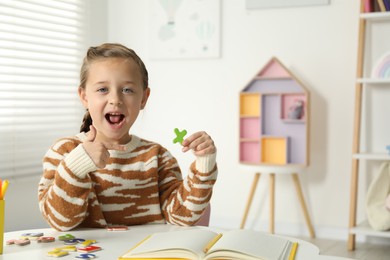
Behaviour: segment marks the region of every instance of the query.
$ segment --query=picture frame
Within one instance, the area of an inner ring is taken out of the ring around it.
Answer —
[[[246,8],[249,9],[260,9],[273,8],[294,7],[298,7],[314,5],[326,5],[330,3],[330,0],[271,0],[273,1],[267,0],[246,0]]]
[[[198,58],[220,58],[220,0],[209,0],[205,1],[193,0],[150,0],[150,6],[149,51],[151,59],[175,59]]]

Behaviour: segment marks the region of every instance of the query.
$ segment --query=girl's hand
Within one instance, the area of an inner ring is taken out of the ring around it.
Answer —
[[[90,129],[90,130],[87,134],[87,138],[88,139],[83,142],[83,146],[85,150],[95,164],[98,168],[104,168],[106,165],[110,157],[110,152],[109,154],[108,150],[113,150],[124,151],[126,147],[124,145],[110,144],[106,144],[97,140],[96,139],[96,135],[97,133],[95,127],[91,124]]]
[[[194,154],[197,156],[201,156],[215,153],[216,152],[216,148],[214,144],[214,142],[211,138],[206,132],[202,131],[201,132],[197,132],[191,135],[182,142],[183,147],[181,151],[186,152],[189,150],[193,150]]]

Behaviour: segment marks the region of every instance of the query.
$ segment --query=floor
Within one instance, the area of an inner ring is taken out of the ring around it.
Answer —
[[[320,254],[336,256],[345,257],[361,260],[390,260],[390,244],[378,244],[360,243],[356,243],[356,249],[353,251],[348,251],[347,246],[347,241],[342,241],[322,239],[300,238],[318,246],[320,250]]]

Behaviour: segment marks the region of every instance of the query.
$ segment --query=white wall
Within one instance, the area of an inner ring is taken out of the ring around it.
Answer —
[[[174,127],[185,128],[190,132],[205,130],[213,137],[218,148],[219,177],[213,194],[211,226],[234,228],[239,227],[254,173],[263,170],[258,167],[241,165],[238,161],[239,112],[238,93],[272,56],[278,57],[311,91],[311,165],[301,173],[300,178],[313,224],[319,237],[330,237],[347,238],[348,218],[354,90],[354,82],[356,63],[358,20],[358,1],[332,0],[330,5],[323,6],[246,11],[244,0],[231,1],[221,0],[221,57],[217,59],[167,60],[156,61],[149,58],[148,41],[148,1],[124,0],[109,1],[101,0],[91,7],[91,16],[95,23],[91,30],[91,44],[97,44],[101,41],[120,42],[136,50],[148,67],[152,92],[147,106],[133,129],[135,134],[160,143],[165,146],[176,156],[185,173],[194,156],[190,154],[182,154],[178,146],[172,144]],[[42,227],[46,226],[38,212],[36,194],[38,178],[14,181],[15,189],[6,197],[15,199],[7,202],[6,230]],[[289,176],[276,176],[276,233],[296,235],[308,235],[292,181]],[[263,175],[260,180],[246,227],[267,230],[268,220],[268,177]],[[13,196],[20,193],[21,198],[16,200]],[[108,12],[108,25],[104,18]],[[8,204],[19,205],[11,208]]]
[[[108,41],[123,43],[136,50],[145,62],[149,70],[152,93],[146,109],[134,128],[134,133],[159,142],[167,147],[178,158],[184,172],[193,158],[190,154],[181,154],[180,149],[171,143],[174,127],[185,128],[190,131],[204,130],[212,135],[218,147],[219,177],[212,200],[212,226],[239,227],[254,173],[260,171],[259,167],[244,166],[238,163],[238,139],[239,133],[238,94],[245,85],[265,64],[272,56],[276,56],[311,90],[311,164],[300,176],[313,224],[319,236],[335,236],[346,239],[348,222],[349,197],[354,91],[354,82],[356,63],[358,23],[358,1],[332,0],[330,5],[323,6],[246,11],[245,1],[221,1],[221,41],[222,55],[219,59],[150,60],[148,46],[148,1],[118,0],[108,2],[109,20]],[[276,176],[276,232],[308,235],[291,178],[287,176]],[[262,176],[246,226],[267,230],[268,208],[268,178]]]

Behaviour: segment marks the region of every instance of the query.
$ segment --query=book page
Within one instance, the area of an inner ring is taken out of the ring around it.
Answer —
[[[176,257],[179,258],[200,259],[204,256],[203,250],[210,240],[211,240],[218,234],[209,230],[199,229],[189,229],[187,230],[156,233],[132,250],[122,256],[122,259],[130,258],[145,257],[151,258],[160,257],[172,258]]]
[[[236,258],[238,255],[231,252],[239,252],[243,254],[239,259],[262,259],[267,260],[284,259],[288,259],[292,242],[287,239],[261,232],[249,230],[232,230],[224,233],[220,240],[209,250],[208,255],[205,259],[210,259],[220,257],[222,256],[227,257],[235,255]],[[225,253],[221,254],[223,250]],[[243,256],[247,254],[247,257]]]

